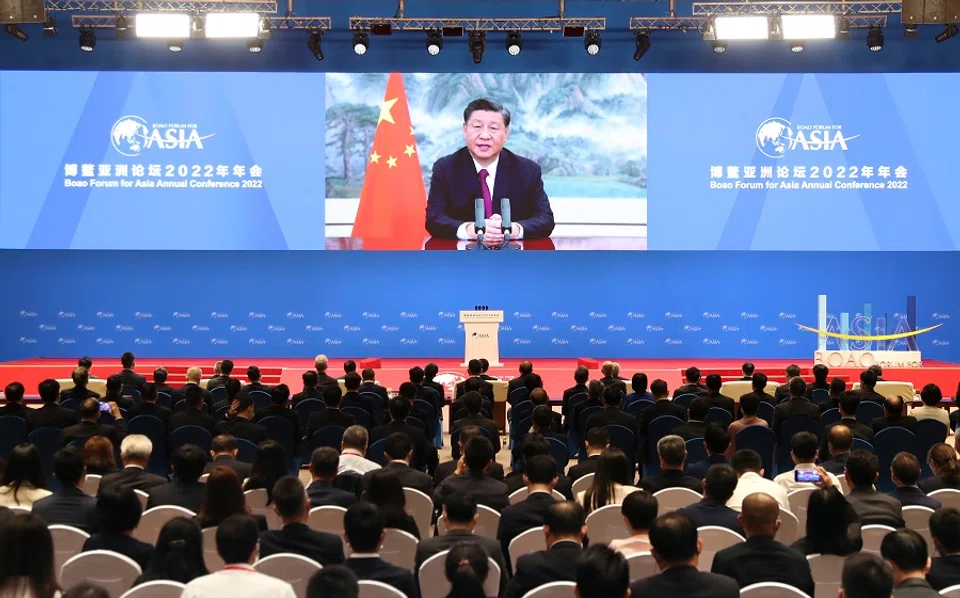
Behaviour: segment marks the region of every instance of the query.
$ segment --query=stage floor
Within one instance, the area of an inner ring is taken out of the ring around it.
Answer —
[[[613,359],[621,365],[621,376],[629,378],[636,372],[646,373],[650,381],[659,378],[666,380],[671,390],[681,383],[681,370],[694,364],[702,370],[739,368],[742,363],[740,359]],[[76,365],[77,359],[49,358],[30,359],[0,363],[0,388],[13,380],[25,384],[28,395],[35,395],[37,384],[45,378],[68,378]],[[885,369],[884,379],[912,382],[918,390],[928,383],[937,383],[945,396],[954,396],[960,377],[960,364],[925,359],[923,368]],[[398,359],[382,358],[376,376],[380,383],[394,390],[407,379],[409,367],[434,362],[439,366],[442,378],[438,381],[452,384],[466,375],[458,359]],[[248,365],[284,368],[279,382],[289,385],[293,392],[298,392],[302,385],[301,374],[314,366],[312,357],[296,358],[263,358],[235,358],[235,371],[242,377]],[[535,371],[543,378],[544,386],[551,397],[560,397],[563,390],[573,385],[573,373],[577,365],[577,358],[564,359],[532,359]],[[148,376],[157,366],[201,366],[207,378],[213,371],[214,358],[162,358],[144,357],[137,361],[137,371]],[[810,367],[810,360],[755,359],[756,370],[769,374],[781,374],[786,366],[796,363],[802,367]],[[104,378],[120,369],[119,358],[109,359],[94,359],[93,375]],[[516,375],[520,359],[505,359],[502,368],[491,368],[490,375],[508,379]],[[360,362],[362,357],[330,357],[329,373],[336,377],[343,375],[342,364],[347,358]],[[858,380],[860,370],[837,369],[832,374],[846,374],[852,382]],[[598,371],[594,370],[590,377],[599,377]]]

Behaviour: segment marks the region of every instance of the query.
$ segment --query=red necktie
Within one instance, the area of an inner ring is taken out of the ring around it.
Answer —
[[[493,214],[493,210],[492,197],[488,186],[486,180],[489,174],[486,169],[481,169],[478,174],[479,174],[484,204],[485,218],[490,218]]]

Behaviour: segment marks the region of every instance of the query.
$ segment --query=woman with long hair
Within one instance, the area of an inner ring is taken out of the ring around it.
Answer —
[[[601,454],[592,484],[587,490],[579,492],[576,498],[588,514],[593,511],[607,505],[616,504],[621,504],[625,496],[640,489],[632,485],[632,464],[625,454],[617,448],[607,448]]]
[[[51,494],[46,488],[43,466],[39,451],[33,444],[24,443],[15,447],[7,461],[0,483],[0,506],[19,506],[31,508],[34,502]]]
[[[805,537],[798,540],[792,544],[793,548],[806,555],[815,554],[825,554],[844,556],[860,551],[862,547],[859,517],[837,487],[833,486],[829,476],[822,476],[826,487],[817,489],[809,495]]]
[[[204,562],[201,530],[196,521],[183,517],[177,517],[167,522],[160,531],[153,555],[147,567],[137,579],[134,585],[156,580],[169,580],[185,584],[200,576],[207,575],[208,571]]]
[[[478,544],[468,542],[454,544],[447,554],[445,561],[445,576],[451,584],[451,590],[446,598],[487,598],[484,589],[484,583],[489,572],[489,566],[488,555]]]
[[[204,491],[204,499],[196,520],[202,528],[215,527],[227,518],[233,515],[251,515],[251,511],[247,505],[239,477],[233,470],[225,466],[216,466],[208,477]],[[261,530],[266,532],[267,526],[265,517],[261,515],[254,515]]]
[[[923,492],[928,494],[936,490],[945,489],[960,489],[960,466],[957,459],[957,451],[947,443],[937,443],[928,451],[927,462],[935,476],[919,482],[918,486]]]
[[[277,441],[267,440],[260,443],[258,453],[252,465],[250,477],[245,480],[243,487],[244,491],[263,488],[267,490],[268,500],[267,505],[272,501],[272,489],[277,480],[289,474],[289,460],[283,448]]]
[[[84,445],[83,455],[86,468],[87,475],[104,475],[118,471],[115,454],[114,447],[110,439],[104,436],[97,435],[89,438]]]
[[[3,542],[0,542],[0,596],[23,598],[52,598],[60,594],[54,565],[54,551],[52,537],[44,520],[31,514],[11,514],[3,518],[2,527]]]
[[[381,509],[385,517],[385,527],[399,529],[414,535],[419,541],[420,533],[417,524],[413,517],[407,513],[405,508],[406,504],[405,496],[401,482],[396,473],[387,469],[380,469],[372,473],[365,495],[365,501],[375,505]]]

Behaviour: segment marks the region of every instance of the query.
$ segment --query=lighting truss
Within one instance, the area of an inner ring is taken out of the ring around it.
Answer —
[[[47,11],[100,12],[120,13],[127,12],[178,12],[182,13],[213,12],[255,12],[261,14],[275,14],[278,9],[277,0],[245,1],[235,1],[223,2],[212,0],[189,1],[185,0],[44,0],[44,6]]]
[[[655,31],[659,30],[700,31],[711,19],[707,16],[696,16],[694,17],[631,17],[629,28],[634,31]],[[887,23],[887,14],[852,14],[848,13],[838,15],[846,18],[850,28],[868,28],[876,26],[885,27]],[[714,14],[730,15],[739,14],[731,12],[719,12]],[[773,12],[761,14],[783,14]]]
[[[841,16],[874,15],[884,15],[900,13],[902,4],[898,2],[804,2],[695,2],[692,6],[692,15],[697,16],[709,16],[734,13],[739,14],[780,14],[803,13],[829,13]]]
[[[271,30],[281,29],[292,30],[329,31],[332,27],[332,21],[330,17],[263,17],[270,25]],[[71,20],[73,28],[116,28],[117,15],[92,16],[88,15],[73,15]]]
[[[489,31],[538,31],[553,32],[560,31],[567,27],[582,27],[586,30],[606,30],[606,17],[575,18],[557,17],[508,19],[504,18],[466,18],[456,17],[434,18],[390,18],[368,17],[351,17],[349,21],[349,29],[354,30],[368,30],[374,25],[390,25],[394,31],[424,31],[439,30],[445,27],[461,27],[465,30]]]

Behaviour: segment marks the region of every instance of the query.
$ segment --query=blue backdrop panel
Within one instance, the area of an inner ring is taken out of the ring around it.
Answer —
[[[315,354],[462,357],[463,333],[458,324],[458,311],[482,304],[506,311],[500,347],[504,357],[785,357],[809,358],[817,345],[816,335],[798,330],[796,323],[816,326],[817,294],[828,294],[830,314],[850,313],[852,319],[870,303],[872,316],[898,321],[907,308],[907,296],[916,296],[918,328],[942,323],[943,327],[918,337],[919,349],[930,359],[960,360],[955,281],[945,274],[960,270],[960,254],[953,252],[544,252],[482,253],[426,252],[138,252],[0,251],[0,269],[8,286],[0,296],[0,360],[38,356],[115,355],[127,349],[152,356],[311,356]]]

